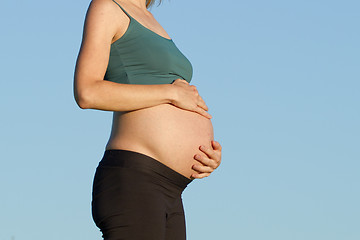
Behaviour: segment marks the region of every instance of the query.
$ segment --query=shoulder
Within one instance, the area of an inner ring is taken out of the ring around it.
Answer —
[[[121,10],[115,2],[111,0],[92,0],[90,4],[86,15],[85,24],[85,29],[88,31],[95,32],[98,34],[102,34],[104,30],[109,33],[113,36],[117,32],[119,28],[122,28],[126,26],[126,15]]]
[[[110,10],[115,8],[117,6],[115,2],[111,0],[92,0],[90,3],[90,7],[95,7],[101,9],[106,9]]]
[[[92,0],[89,6],[86,17],[86,21],[90,21],[91,23],[95,23],[109,25],[114,25],[115,23],[119,24],[118,23],[123,21],[127,18],[125,14],[114,1],[110,0]]]
[[[115,14],[117,9],[117,5],[111,0],[92,0],[89,6],[88,13],[92,14],[103,15],[103,17],[106,17],[112,14]]]

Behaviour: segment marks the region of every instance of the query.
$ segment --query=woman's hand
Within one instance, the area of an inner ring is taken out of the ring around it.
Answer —
[[[190,85],[187,81],[180,79],[176,79],[172,84],[176,90],[175,98],[172,102],[173,105],[182,109],[195,112],[198,113],[203,116],[210,119],[211,115],[207,112],[208,108],[194,85]]]
[[[207,157],[202,156],[198,154],[197,154],[193,157],[203,165],[199,165],[195,164],[192,168],[198,172],[200,173],[195,174],[195,173],[190,177],[200,179],[206,177],[207,177],[220,165],[221,161],[221,152],[222,148],[220,144],[216,141],[212,141],[212,148],[207,148],[203,146],[200,146],[200,150],[205,153]]]

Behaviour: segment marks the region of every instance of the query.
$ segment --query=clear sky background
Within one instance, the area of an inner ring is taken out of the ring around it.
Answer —
[[[192,63],[194,68],[193,82],[209,106],[215,130],[215,137],[223,146],[222,165],[208,178],[192,182],[183,194],[187,221],[188,240],[206,239],[267,240],[360,240],[360,234],[360,60],[360,2],[356,0],[314,0],[292,1],[287,0],[219,1],[165,0],[161,7],[151,9],[157,19]],[[73,72],[81,40],[84,17],[89,4],[89,0],[34,1],[0,1],[0,67],[1,71],[0,106],[1,111],[0,138],[0,240],[101,240],[101,234],[92,221],[90,204],[93,175],[102,155],[110,133],[111,113],[97,110],[80,110],[73,99]]]

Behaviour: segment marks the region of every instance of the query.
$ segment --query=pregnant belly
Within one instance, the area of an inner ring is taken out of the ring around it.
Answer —
[[[154,158],[159,161],[188,178],[197,171],[192,169],[192,164],[201,164],[193,158],[196,153],[205,156],[205,154],[199,150],[199,146],[203,145],[209,148],[211,147],[211,141],[214,137],[212,124],[210,120],[196,113],[180,109],[170,104],[164,104],[140,110],[122,113],[114,111],[112,131],[106,149],[124,149],[139,152]]]

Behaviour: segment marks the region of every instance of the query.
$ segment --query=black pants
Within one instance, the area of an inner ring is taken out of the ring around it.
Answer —
[[[106,150],[103,157],[96,170],[93,186],[92,212],[94,221],[102,232],[104,240],[186,240],[185,219],[181,195],[183,191],[191,181],[187,178],[158,161],[144,154],[126,150]]]

